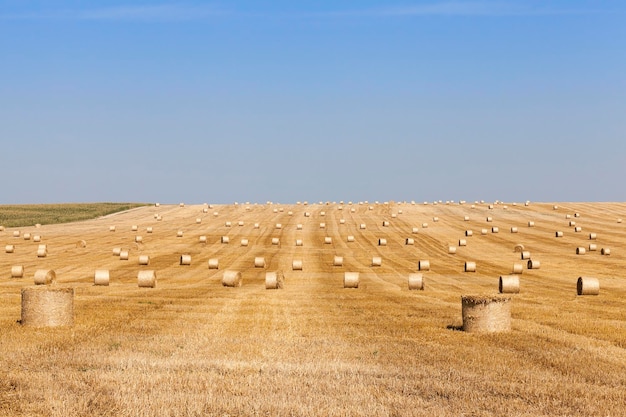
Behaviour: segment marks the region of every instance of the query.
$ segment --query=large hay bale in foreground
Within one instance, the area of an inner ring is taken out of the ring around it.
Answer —
[[[598,295],[600,288],[599,280],[597,278],[589,277],[579,277],[577,281],[577,295]]]
[[[424,290],[424,284],[423,275],[420,273],[411,273],[408,277],[408,286],[409,290]]]
[[[35,285],[49,285],[53,283],[56,279],[56,274],[54,270],[39,269],[35,273],[34,277],[34,281]]]
[[[73,326],[74,322],[74,310],[73,306],[74,296],[74,288],[28,287],[21,290],[21,319],[20,323],[25,326],[40,327]]]
[[[358,288],[359,284],[359,272],[345,272],[344,275],[344,288]]]
[[[284,277],[282,271],[276,271],[274,272],[266,272],[265,279],[265,289],[283,289]]]
[[[225,270],[223,276],[222,281],[222,285],[226,287],[242,287],[242,276],[241,272],[237,271],[229,270]]]
[[[462,308],[463,330],[467,332],[477,332],[481,333],[488,332],[499,332],[510,331],[511,327],[511,322],[510,297],[493,295],[481,296],[483,295],[475,296],[464,295],[462,297]]]

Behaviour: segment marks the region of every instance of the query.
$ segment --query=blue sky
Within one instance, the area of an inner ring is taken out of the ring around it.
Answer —
[[[626,23],[626,5],[618,1],[233,1],[229,2],[169,1],[32,1],[0,0],[0,135],[4,175],[0,204],[99,201],[137,201],[171,203],[296,201],[383,200],[626,201]]]

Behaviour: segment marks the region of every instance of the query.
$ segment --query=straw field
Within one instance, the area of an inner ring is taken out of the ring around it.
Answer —
[[[174,205],[146,206],[100,218],[65,224],[48,224],[33,217],[28,226],[16,227],[1,221],[0,246],[14,245],[13,253],[0,252],[0,416],[572,416],[626,416],[626,224],[617,221],[626,215],[626,203],[524,203],[356,204],[268,204]],[[21,325],[21,289],[32,286],[35,272],[42,269],[56,271],[54,287],[75,289],[72,327],[35,327]],[[510,294],[511,331],[496,333],[462,332],[461,295],[498,294],[499,276],[510,275],[514,264],[524,263],[518,293]],[[422,271],[423,291],[409,290],[408,275],[418,272],[418,260],[429,260],[430,269]],[[598,278],[599,295],[577,295],[578,277]],[[138,287],[138,272],[153,269],[158,277],[154,288]],[[266,290],[266,273],[283,271],[283,289]],[[225,270],[241,272],[241,287],[222,286]],[[542,268],[528,269],[515,248],[519,243]],[[598,250],[576,256],[576,248],[589,246],[589,233],[594,233]],[[344,288],[345,272],[359,272],[358,288]],[[95,270],[109,270],[109,285],[94,285]],[[465,236],[465,231],[495,227],[501,232]],[[41,236],[41,243],[12,235],[15,230]],[[565,215],[575,216],[584,233],[576,233]],[[12,266],[24,266],[23,278],[11,278]],[[130,253],[128,261],[112,254],[114,247]],[[467,261],[476,262],[476,273],[463,273]],[[47,244],[47,257],[36,256],[39,244]],[[140,255],[149,255],[149,267],[138,264]],[[265,268],[254,268],[257,256],[265,258]],[[181,254],[191,256],[191,265],[180,265]],[[292,261],[302,260],[303,270],[292,270]],[[373,256],[382,258],[381,266],[372,267]],[[467,242],[449,253],[461,238]],[[343,257],[342,265],[335,265],[335,256]],[[232,244],[247,238],[248,246]],[[563,230],[563,237],[555,238],[555,230]],[[220,243],[223,236],[229,237],[231,244]]]

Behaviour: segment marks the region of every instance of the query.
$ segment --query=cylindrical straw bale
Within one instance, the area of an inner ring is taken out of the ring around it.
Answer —
[[[515,263],[513,264],[512,273],[515,274],[522,274],[523,272],[523,264],[521,263]]]
[[[202,210],[203,213],[208,213],[208,207],[204,207]]]
[[[373,257],[372,259],[371,266],[382,266],[382,258],[380,257]]]
[[[253,229],[258,229],[260,228],[260,224],[258,223],[254,223],[253,227],[255,228]]]
[[[437,217],[433,217],[433,222],[438,222],[439,220],[439,218]]]
[[[196,218],[196,224],[200,224],[202,223],[202,219],[200,218]]]
[[[303,261],[301,260],[293,260],[292,263],[292,270],[296,271],[296,270],[300,271],[303,270]]]
[[[129,251],[127,250],[121,250],[120,253],[119,258],[120,256],[120,260],[128,260],[129,258]]]
[[[382,226],[384,227],[388,227],[390,225],[389,221],[383,221]]]
[[[457,247],[455,246],[448,246],[448,254],[456,254],[457,251]]]
[[[203,235],[202,235],[200,236],[199,237],[199,243],[206,244],[207,242],[207,236]]]
[[[140,255],[138,259],[139,265],[149,265],[150,259],[149,255]]]
[[[362,223],[359,225],[359,227],[361,230],[365,230],[366,228],[366,224]]]
[[[5,230],[5,227],[0,225],[0,232]]]
[[[419,260],[418,263],[418,270],[421,271],[430,271],[430,264],[429,260]]]
[[[539,269],[541,265],[540,266],[540,261],[531,259],[529,259],[527,265],[527,269]]]
[[[228,244],[229,242],[229,237],[227,236],[222,236],[221,239],[221,243],[224,244]]]
[[[113,256],[118,256],[119,258],[122,249],[118,247],[116,247],[112,249]]]
[[[219,260],[216,258],[210,258],[208,261],[208,269],[218,269],[219,267]]]
[[[558,208],[557,204],[556,206],[555,204],[553,207],[553,210],[557,210]]]
[[[34,235],[33,237],[33,241],[36,242],[41,242],[41,235]]]
[[[257,268],[265,268],[266,264],[265,263],[265,258],[263,257],[255,257],[254,262],[254,266]]]
[[[511,227],[510,232],[513,233],[518,233],[518,228],[516,227]]]
[[[486,218],[487,223],[488,222],[492,222],[493,220],[493,218],[489,216]]]
[[[156,273],[154,270],[143,270],[138,272],[138,277],[137,275],[138,283],[138,287],[155,288],[157,280]]]
[[[343,257],[341,256],[334,256],[333,262],[333,266],[343,266]]]
[[[571,226],[569,227],[576,226],[576,222],[574,221],[569,221],[569,226]]]
[[[280,239],[278,237],[274,237],[273,239],[272,237],[271,244],[274,245],[279,245],[280,243]]]
[[[414,243],[415,243],[413,238],[406,238],[405,241],[405,245],[414,245]]]
[[[280,223],[276,223],[275,225],[275,229],[282,229],[282,224]]]
[[[578,226],[577,225],[574,229],[575,233],[576,231],[577,233],[582,231],[582,227]]]
[[[458,246],[467,246],[467,240],[465,239],[459,239],[458,244]]]
[[[136,231],[138,230],[138,226],[136,225],[132,225],[131,227],[131,231]]]
[[[419,231],[420,230],[416,227],[414,227],[413,226],[412,231],[413,234],[417,234]]]
[[[13,231],[13,237],[20,237],[20,233],[21,235],[20,231]]]
[[[75,247],[78,248],[84,248],[88,245],[87,244],[85,240],[80,240],[76,242]]]
[[[5,252],[8,253],[14,253],[15,247],[14,245],[6,245],[5,248]]]
[[[601,255],[607,255],[607,256],[611,254],[611,252],[610,248],[601,248]]]
[[[240,243],[242,247],[243,246],[248,246],[249,242],[247,238],[242,238]]]
[[[530,251],[527,251],[523,250],[520,255],[520,259],[523,260],[529,260],[531,256]]]
[[[182,238],[184,234],[182,230],[178,230],[180,231],[177,231],[177,237]]]
[[[137,235],[136,237],[135,235],[135,242],[138,243],[142,243],[143,239],[142,236]],[[85,246],[80,246],[83,247]]]
[[[332,237],[328,236],[327,235],[324,239],[324,244],[332,244]]]
[[[534,221],[528,221],[528,227],[534,227],[535,225]]]
[[[520,293],[520,283],[519,276],[515,275],[504,275],[499,277],[499,293]]]
[[[583,247],[577,247],[576,250],[576,254],[579,255],[584,255],[586,253],[586,249]]]
[[[230,221],[226,221],[225,223],[225,227],[230,227],[232,226],[232,222]]]
[[[271,272],[266,272],[265,277],[265,289],[283,289],[284,277],[282,271],[273,271]]]
[[[301,239],[296,239],[295,245],[298,246],[303,246],[303,240]]]
[[[481,333],[500,332],[510,331],[511,325],[510,297],[500,296],[462,296],[462,306],[463,330],[467,332],[477,332]]]
[[[499,228],[497,227],[492,227],[492,233],[499,233]]]
[[[319,225],[320,228],[323,229],[327,226],[326,225],[324,222],[321,222]]]
[[[42,327],[73,326],[74,322],[74,308],[73,304],[74,296],[74,288],[27,287],[22,289],[21,294],[21,319],[20,323],[25,326]]]
[[[488,229],[482,228],[481,231],[481,235],[487,235],[488,233]]]
[[[523,244],[520,243],[515,245],[514,250],[515,253],[519,253],[523,252],[525,248]]]
[[[618,218],[617,221],[617,223],[622,223],[622,219],[620,218]]]
[[[303,226],[302,224],[297,224],[296,226],[296,230],[302,230]]]
[[[149,233],[153,233],[153,227],[150,226],[146,228],[146,232]]]
[[[466,215],[465,217],[464,215],[464,221],[469,221],[470,219],[470,217]]]
[[[592,240],[596,240],[597,238],[597,234],[595,233],[590,233],[589,235],[589,239]]]
[[[23,235],[23,239],[26,240],[30,240],[31,238],[31,234],[29,233],[24,233]]]
[[[570,219],[571,217],[571,215],[570,214],[566,214],[565,217],[566,219]]]
[[[100,269],[96,270],[95,269],[94,278],[94,285],[97,286],[109,286],[110,281],[110,277],[109,270]]]
[[[304,216],[306,217],[310,217],[311,215],[311,213],[309,212],[304,212]]]
[[[556,231],[555,233],[555,237],[563,237],[563,235],[564,235],[562,231]]]
[[[191,265],[191,256],[192,255],[184,254],[180,256],[180,260],[179,265]]]
[[[387,244],[387,240],[384,238],[379,238],[378,241],[378,246],[386,246]]]
[[[580,218],[580,213],[576,212],[574,213],[574,217],[578,218],[579,216]]]
[[[37,255],[39,257],[46,257],[48,253],[47,250],[47,245],[43,244],[38,246]]]
[[[359,284],[359,272],[345,272],[344,275],[344,288],[358,288]]]
[[[347,242],[353,242],[355,241],[355,237],[352,235],[348,235],[347,238]]]
[[[588,250],[591,251],[596,251],[597,249],[597,245],[594,243],[590,243],[588,247]]]
[[[23,278],[24,274],[24,269],[23,265],[15,265],[17,266],[12,266],[11,271],[11,278]]]
[[[597,278],[589,277],[579,277],[577,281],[577,295],[598,295],[600,288],[599,280]]]
[[[466,230],[465,232],[465,236],[469,237],[473,235],[473,231],[471,230]]]
[[[324,217],[326,215],[325,211],[321,211],[320,214],[321,217]]]
[[[408,286],[409,290],[424,290],[424,285],[423,274],[419,273],[410,273],[408,277]]]
[[[56,274],[54,270],[39,269],[35,273],[34,277],[34,281],[35,285],[49,285],[53,283],[56,279]]]
[[[464,265],[464,271],[467,272],[476,272],[476,262],[470,261],[466,261]]]

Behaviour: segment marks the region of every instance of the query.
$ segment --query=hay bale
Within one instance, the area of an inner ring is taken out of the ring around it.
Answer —
[[[297,246],[303,246],[303,240],[301,239],[296,239],[295,244]]]
[[[20,322],[22,326],[41,327],[74,326],[74,288],[27,287],[22,289],[21,294],[21,318]]]
[[[112,252],[113,256],[115,256],[119,257],[122,250],[122,249],[118,247],[114,247],[116,248],[113,248]]]
[[[591,251],[597,251],[597,245],[594,243],[590,243],[588,247],[588,250]]]
[[[576,222],[574,221],[569,221],[569,226],[571,227],[576,226]]]
[[[230,228],[232,225],[231,221],[226,221],[224,225],[226,225],[224,226]]]
[[[5,252],[8,253],[14,253],[15,249],[15,246],[10,244],[5,246]]]
[[[577,225],[574,229],[575,232],[577,233],[582,231],[582,227],[578,226]]]
[[[273,239],[272,237],[271,244],[274,245],[279,245],[280,243],[280,239],[278,237],[274,237]]]
[[[136,225],[132,225],[131,227],[131,231],[136,231],[138,230],[138,226]]]
[[[520,255],[520,259],[523,260],[529,260],[531,257],[531,255],[529,251],[523,250]]]
[[[324,222],[322,222],[319,224],[319,228],[321,229],[325,229],[326,225]]]
[[[253,227],[255,228],[253,229],[258,229],[260,228],[260,224],[258,223],[254,223]]]
[[[110,281],[110,277],[109,270],[97,269],[99,270],[95,270],[94,277],[94,285],[97,286],[109,286]]]
[[[577,295],[581,296],[582,295],[598,295],[600,288],[599,280],[597,278],[589,277],[584,277],[580,276],[577,281]]]
[[[202,223],[202,219],[200,218],[196,218],[196,224],[200,224]]]
[[[327,235],[324,239],[324,244],[332,244],[332,237],[328,236]]]
[[[343,287],[346,288],[358,288],[359,284],[359,272],[345,272],[344,274]]]
[[[555,233],[555,237],[559,238],[562,237],[563,237],[564,233],[561,231],[556,231]]]
[[[438,222],[439,220],[439,218],[435,216],[432,220],[434,221],[432,222]]]
[[[519,243],[515,245],[514,250],[515,253],[519,253],[523,252],[525,248],[523,244]]]
[[[31,238],[31,234],[29,233],[24,233],[23,235],[23,239],[26,240],[30,240]]]
[[[264,257],[255,257],[254,262],[255,269],[256,268],[265,268],[266,265]]]
[[[34,235],[33,237],[33,241],[36,242],[41,242],[42,237],[40,236],[42,235]]]
[[[129,251],[127,250],[121,250],[119,256],[120,260],[128,260],[129,258]]]
[[[191,265],[191,255],[187,254],[184,254],[180,256],[180,260],[179,265],[183,265],[186,266]]]
[[[184,231],[180,230],[178,231],[177,232],[177,238],[182,238],[184,233],[182,232]]]
[[[296,271],[302,271],[303,269],[303,261],[301,260],[293,260],[292,263],[292,270]]]
[[[222,236],[221,239],[221,243],[224,244],[229,244],[229,237],[227,236]]]
[[[56,274],[54,270],[39,269],[35,272],[34,277],[34,281],[35,285],[49,285],[55,282],[56,278]]]
[[[365,230],[366,228],[366,224],[362,223],[359,225],[359,229],[361,230]]]
[[[462,296],[462,308],[463,330],[467,332],[489,333],[511,331],[511,325],[510,297],[500,296],[468,296]]]
[[[346,220],[342,218],[341,220],[340,218],[340,224],[345,224],[346,222]]]
[[[583,247],[577,247],[576,250],[576,254],[579,255],[584,255],[586,253],[586,249]]]
[[[596,240],[597,238],[597,234],[595,233],[590,233],[589,235],[589,239],[592,240]]]
[[[448,254],[456,254],[457,251],[457,247],[455,246],[448,246]]]
[[[296,226],[296,230],[302,230],[303,226],[302,224],[297,224]]]
[[[304,217],[310,217],[311,215],[311,213],[309,212],[304,212]]]
[[[601,255],[605,255],[607,256],[611,254],[611,252],[610,248],[601,248]]]
[[[334,256],[333,262],[333,266],[343,266],[343,257],[341,256]]]
[[[424,284],[423,275],[420,273],[410,273],[408,277],[408,286],[409,290],[424,290]]]
[[[377,267],[382,266],[382,258],[380,257],[376,257],[376,256],[372,258],[371,266],[373,267]]]
[[[210,258],[208,261],[208,269],[219,269],[219,260],[216,258]]]
[[[282,229],[282,224],[280,223],[276,223],[275,225],[275,229]]]
[[[515,275],[504,275],[499,277],[499,293],[520,293],[520,283],[519,276]]]
[[[523,272],[523,264],[519,263],[515,263],[513,264],[512,273],[515,274],[522,274]]]
[[[540,269],[541,263],[540,265],[540,261],[531,259],[529,259],[527,263],[527,269]]]
[[[534,227],[535,225],[534,221],[528,221],[528,227]]]
[[[491,233],[499,233],[499,228],[497,227],[492,227],[491,231],[493,232]]]
[[[135,235],[135,243],[142,243],[143,239],[142,236],[137,235],[136,237]],[[87,245],[85,243],[85,246],[81,246],[84,247]],[[84,242],[83,240],[82,242]]]
[[[476,272],[476,262],[470,261],[466,261],[464,264],[464,271],[467,272]]]
[[[379,238],[378,241],[378,246],[386,246],[387,244],[387,240],[384,238]]]
[[[467,246],[467,240],[465,239],[459,239],[458,244],[458,246]]]
[[[146,228],[146,232],[150,234],[151,233],[153,233],[153,227],[150,226]]]
[[[464,221],[469,221],[470,219],[470,217],[466,215],[465,217],[464,215]]]
[[[415,242],[413,238],[406,238],[405,241],[405,245],[414,245]]]
[[[17,231],[13,231],[13,237],[17,237],[16,238],[20,237],[21,232],[16,230]]]
[[[140,255],[138,259],[138,261],[139,265],[149,265],[150,259],[149,255]]]
[[[388,227],[390,225],[389,221],[383,221],[382,224],[383,227]]]
[[[46,257],[48,253],[47,250],[47,245],[43,244],[42,244],[38,246],[37,255],[38,258]]]
[[[422,223],[422,228],[428,228],[428,223]]]
[[[208,243],[207,242],[207,236],[203,235],[199,236],[199,243],[204,244]]]
[[[24,274],[24,266],[22,265],[11,266],[11,278],[23,278]]]
[[[430,271],[430,264],[429,260],[419,260],[418,263],[418,270],[421,271]]]
[[[488,229],[482,228],[481,231],[481,235],[487,235],[488,233]]]
[[[247,247],[249,243],[248,239],[246,238],[242,238],[240,242],[240,245],[244,247]]]
[[[465,236],[467,237],[471,237],[473,235],[473,231],[471,230],[466,230],[465,232]]]
[[[486,219],[487,222],[493,222],[493,218],[490,216],[489,215]]]
[[[518,233],[518,228],[516,227],[511,227],[510,230],[511,233]]]
[[[266,272],[265,277],[265,289],[282,289],[284,282],[284,276],[282,271],[273,271],[271,272]]]
[[[620,218],[618,218],[617,221],[617,223],[622,223],[622,219]]]
[[[355,237],[352,235],[348,235],[347,238],[347,242],[353,242],[355,241]]]
[[[156,273],[154,270],[143,270],[138,272],[137,278],[138,280],[138,287],[155,288],[157,280]]]

